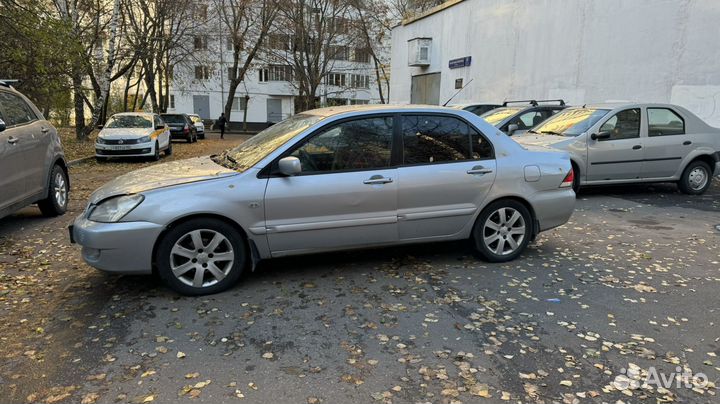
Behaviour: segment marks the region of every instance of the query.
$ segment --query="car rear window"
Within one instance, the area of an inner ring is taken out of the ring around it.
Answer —
[[[162,115],[163,120],[167,123],[183,124],[186,123],[185,118],[181,115]]]

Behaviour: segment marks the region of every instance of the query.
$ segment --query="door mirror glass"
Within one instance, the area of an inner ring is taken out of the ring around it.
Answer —
[[[509,135],[511,135],[519,129],[519,126],[516,124],[511,124],[508,126],[507,133]]]
[[[604,132],[594,133],[591,135],[591,139],[594,140],[602,140],[609,139],[611,136],[611,132],[607,131]]]
[[[278,165],[278,171],[282,174],[288,176],[293,176],[301,173],[302,169],[300,160],[296,157],[292,156],[288,156],[283,158],[279,160]]]
[[[1,118],[0,121],[0,132],[2,132],[6,129],[6,125],[5,123]]]
[[[157,130],[164,129],[164,125],[160,124],[158,124],[155,126],[155,130]]]
[[[104,126],[105,125],[100,124],[98,126],[97,124],[97,129],[100,130],[102,130]]]

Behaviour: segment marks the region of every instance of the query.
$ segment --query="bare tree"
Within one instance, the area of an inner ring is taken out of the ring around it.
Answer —
[[[228,40],[232,47],[232,55],[229,79],[229,88],[224,110],[226,118],[230,120],[233,104],[238,87],[245,77],[259,51],[263,46],[270,30],[274,23],[279,11],[279,0],[216,0],[219,17],[228,35]],[[223,52],[223,42],[221,37],[219,51]]]

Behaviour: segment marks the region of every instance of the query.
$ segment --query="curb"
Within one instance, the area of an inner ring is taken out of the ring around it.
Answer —
[[[72,167],[73,166],[78,165],[85,162],[95,158],[94,154],[93,156],[89,156],[80,158],[78,159],[72,160],[67,163],[68,167]]]

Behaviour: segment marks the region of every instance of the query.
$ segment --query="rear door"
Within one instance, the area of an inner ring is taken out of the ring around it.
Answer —
[[[496,163],[492,146],[484,135],[463,120],[451,115],[407,114],[401,118],[402,156],[402,165],[398,170],[399,183],[398,192],[398,226],[400,239],[405,240],[449,236],[459,233],[470,222],[478,208],[482,204],[493,184],[496,173]]]
[[[9,146],[10,154],[14,162],[9,168],[9,182],[12,188],[18,190],[17,198],[12,198],[16,201],[27,197],[41,190],[45,176],[45,157],[47,146],[43,147],[41,128],[36,115],[23,99],[14,93],[1,91],[0,96],[0,106],[7,128],[5,132],[5,143]]]
[[[642,178],[665,178],[673,176],[679,169],[681,163],[693,148],[693,139],[686,133],[684,119],[676,112],[668,108],[653,107],[647,109],[648,136],[644,143],[645,153],[642,171]]]
[[[306,251],[334,249],[393,242],[397,241],[397,169],[392,166],[393,128],[394,116],[377,115],[351,118],[342,122],[329,124],[302,141],[288,153],[301,161],[302,173],[289,177],[271,175],[268,181],[265,198],[266,225],[267,237],[272,254],[276,256]]]
[[[606,119],[601,125],[599,132],[609,134],[609,138],[593,140],[588,136],[588,158],[587,177],[588,181],[599,181],[633,179],[641,178],[641,172],[644,158],[643,139],[641,135],[641,130],[646,130],[645,125],[642,124],[640,108],[632,108],[620,111]]]
[[[24,181],[21,170],[19,168],[23,165],[20,150],[17,144],[17,133],[18,129],[12,128],[8,128],[0,133],[0,191],[0,209],[5,208],[18,201],[23,197],[24,191]],[[4,118],[2,110],[2,98],[0,98],[0,119],[7,124]]]

